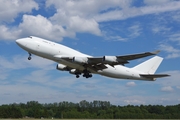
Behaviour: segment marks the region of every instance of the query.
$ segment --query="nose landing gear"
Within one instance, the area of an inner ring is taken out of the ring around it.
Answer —
[[[27,53],[29,54],[28,60],[31,60],[31,53]]]

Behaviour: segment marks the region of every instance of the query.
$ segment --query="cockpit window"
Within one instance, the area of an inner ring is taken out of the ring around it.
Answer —
[[[28,37],[32,39],[32,36],[30,36]]]

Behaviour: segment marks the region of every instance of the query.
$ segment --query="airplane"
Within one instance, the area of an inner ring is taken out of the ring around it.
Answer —
[[[94,74],[100,74],[100,75],[112,78],[121,79],[143,80],[150,81],[155,81],[157,77],[158,78],[170,76],[167,74],[154,74],[161,63],[163,59],[162,57],[156,56],[150,59],[131,68],[126,67],[125,64],[129,63],[130,60],[133,60],[149,56],[158,54],[160,52],[159,50],[152,52],[148,52],[136,54],[117,56],[109,56],[95,57],[85,54],[66,46],[41,38],[33,36],[29,36],[29,37],[18,39],[16,41],[17,45],[29,53],[29,55],[28,60],[32,60],[31,59],[32,54],[48,59],[54,61],[58,63],[56,67],[57,70],[63,71],[67,71],[72,74],[76,75],[76,78],[79,78],[81,74],[84,78],[91,78],[93,73]]]

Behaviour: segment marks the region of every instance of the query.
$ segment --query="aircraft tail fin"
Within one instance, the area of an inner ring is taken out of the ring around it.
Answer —
[[[136,66],[131,69],[134,69],[140,71],[144,73],[150,74],[154,74],[161,63],[163,59],[162,57],[156,56],[152,58]]]

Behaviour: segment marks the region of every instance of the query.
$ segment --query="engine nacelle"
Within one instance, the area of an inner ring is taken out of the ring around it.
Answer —
[[[66,66],[62,64],[57,64],[56,69],[59,70],[64,71],[68,71],[68,70],[67,66]]]
[[[69,73],[74,74],[76,73],[76,69],[71,69],[69,72]]]
[[[88,58],[86,57],[73,57],[72,61],[75,62],[82,64],[83,63],[88,63]]]
[[[117,57],[115,56],[104,56],[103,58],[103,62],[108,63],[114,63],[118,62],[117,59]]]
[[[82,72],[76,69],[72,69],[70,70],[69,71],[70,74],[80,75]]]

